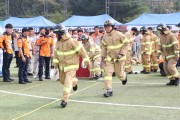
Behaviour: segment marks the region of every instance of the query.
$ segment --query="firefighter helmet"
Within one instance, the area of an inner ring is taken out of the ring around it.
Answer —
[[[158,29],[156,30],[162,31],[166,31],[167,30],[167,26],[164,24],[159,24],[156,28]]]
[[[64,25],[60,24],[59,24],[55,26],[54,29],[54,33],[59,35],[60,36],[64,35],[67,31],[66,32],[66,27]]]
[[[112,26],[114,29],[115,24],[113,20],[109,19],[106,21],[105,20],[104,27],[108,26]]]
[[[82,42],[84,40],[88,40],[89,39],[88,35],[83,34],[81,37]]]

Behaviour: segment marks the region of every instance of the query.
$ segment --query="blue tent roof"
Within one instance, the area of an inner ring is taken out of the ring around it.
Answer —
[[[11,23],[12,24],[14,28],[29,27],[51,27],[56,25],[56,24],[48,20],[42,16],[37,16],[39,17],[27,18],[23,18],[11,17],[4,21],[4,25],[8,23]]]
[[[98,26],[103,26],[105,21],[109,19],[110,19],[114,20],[115,24],[115,25],[119,25],[123,24],[119,22],[114,19],[108,15],[106,14],[102,14],[104,15],[92,16],[78,16],[74,15],[65,21],[60,24],[62,24],[66,26],[67,27],[83,27]]]
[[[0,26],[3,27],[3,21],[0,21]]]
[[[176,13],[166,14],[143,14],[137,18],[133,20],[132,21],[125,24],[126,25],[133,25],[140,26],[153,25],[157,25],[161,23],[164,23],[170,25],[177,25],[180,21],[180,12]]]

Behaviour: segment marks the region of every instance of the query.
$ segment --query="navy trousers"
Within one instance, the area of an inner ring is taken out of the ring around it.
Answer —
[[[3,78],[4,80],[8,80],[10,77],[10,70],[9,69],[13,58],[13,54],[5,53],[3,53],[3,67],[2,65]]]
[[[39,73],[38,71],[39,78],[41,78],[43,74],[43,68],[45,62],[45,77],[48,77],[50,73],[49,74],[50,70],[50,57],[39,56]]]
[[[29,58],[26,56],[24,56],[26,60],[25,62],[22,61],[22,57],[19,58],[19,70],[18,72],[19,82],[25,81],[24,82],[28,81],[27,75],[28,61]]]

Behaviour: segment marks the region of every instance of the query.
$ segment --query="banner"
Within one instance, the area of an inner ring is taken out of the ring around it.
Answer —
[[[2,76],[2,71],[3,59],[3,52],[1,48],[0,51],[0,76]]]

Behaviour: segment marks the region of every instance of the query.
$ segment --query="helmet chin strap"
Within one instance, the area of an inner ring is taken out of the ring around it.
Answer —
[[[60,36],[62,35],[58,34],[58,41],[60,41],[62,37]]]
[[[114,28],[112,26],[112,30],[109,32],[106,33],[111,33]]]

